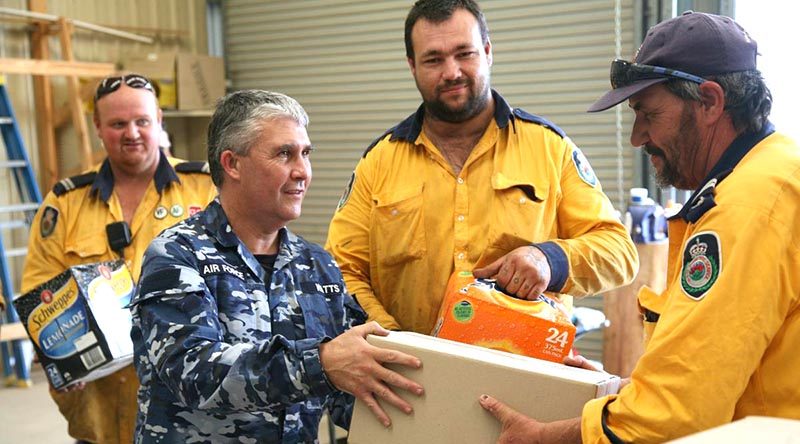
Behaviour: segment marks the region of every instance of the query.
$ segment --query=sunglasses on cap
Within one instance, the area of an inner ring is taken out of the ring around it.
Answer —
[[[612,61],[610,78],[612,87],[615,89],[624,87],[640,80],[668,77],[690,81],[700,84],[704,83],[707,79],[681,71],[657,66],[638,64],[619,59]]]
[[[149,90],[155,94],[155,90],[150,80],[143,76],[136,74],[131,74],[122,76],[105,78],[98,86],[94,98],[95,103],[103,97],[113,92],[118,90],[123,83],[132,88]]]

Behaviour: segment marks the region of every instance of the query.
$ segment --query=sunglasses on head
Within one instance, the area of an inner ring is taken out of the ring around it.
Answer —
[[[95,103],[103,97],[119,89],[123,83],[132,88],[143,89],[149,90],[155,94],[155,90],[149,79],[143,76],[136,74],[131,74],[122,76],[105,78],[98,86],[94,98]]]
[[[638,64],[619,59],[612,61],[610,78],[612,87],[615,89],[627,86],[637,81],[641,80],[668,77],[690,81],[700,84],[704,83],[707,79],[681,71],[657,66]]]

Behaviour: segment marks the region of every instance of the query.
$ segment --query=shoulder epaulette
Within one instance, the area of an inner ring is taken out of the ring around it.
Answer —
[[[365,158],[370,151],[382,140],[388,135],[391,133],[393,133],[397,126],[391,128],[386,131],[372,142],[363,153],[362,158]]]
[[[550,121],[542,117],[531,114],[524,110],[516,107],[513,111],[514,116],[522,120],[538,124],[543,126],[551,130],[563,138],[567,137],[565,132],[560,128],[556,125]]]
[[[54,186],[52,190],[56,196],[60,196],[70,191],[87,186],[93,183],[96,176],[97,176],[97,172],[91,172],[63,179]]]
[[[199,173],[210,174],[209,166],[207,162],[197,161],[188,161],[177,164],[174,168],[176,172],[183,173]]]

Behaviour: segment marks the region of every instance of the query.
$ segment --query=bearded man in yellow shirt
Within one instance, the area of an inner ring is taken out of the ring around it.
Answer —
[[[589,109],[598,112],[627,100],[636,114],[630,143],[642,147],[651,159],[660,184],[696,190],[679,213],[669,219],[669,256],[666,291],[658,295],[644,288],[638,299],[650,339],[627,384],[619,393],[587,402],[580,417],[544,425],[521,415],[486,395],[479,402],[503,422],[504,430],[499,442],[530,443],[661,443],[752,415],[800,419],[800,354],[796,353],[800,337],[800,148],[795,141],[776,131],[768,119],[773,98],[756,67],[757,44],[742,27],[726,16],[689,12],[651,28],[632,63],[615,59],[611,69],[612,90]]]
[[[327,246],[341,268],[348,288],[371,318],[389,329],[431,333],[449,276],[455,271],[473,271],[476,276],[495,278],[510,293],[529,300],[547,290],[570,306],[572,297],[595,294],[631,282],[639,266],[635,248],[584,155],[556,124],[512,106],[489,85],[492,49],[485,17],[474,1],[419,0],[411,9],[405,23],[406,58],[423,101],[418,111],[377,139],[359,162],[330,225]]]

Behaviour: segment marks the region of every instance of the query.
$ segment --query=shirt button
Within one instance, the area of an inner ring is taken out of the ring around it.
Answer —
[[[457,257],[459,260],[463,260],[465,258],[465,254],[463,252],[459,252],[461,253],[458,253]]]
[[[522,204],[524,204],[526,202],[526,198],[523,197],[519,199],[519,203]]]
[[[464,215],[458,215],[457,219],[459,222],[463,222],[465,218]]]
[[[394,216],[395,216],[399,213],[397,209],[392,209],[391,211],[391,215]]]
[[[120,377],[119,381],[121,382],[119,383],[124,383],[128,380],[124,377]]]
[[[464,179],[460,177],[459,178],[458,176],[457,181],[459,184],[463,184],[464,183]]]

